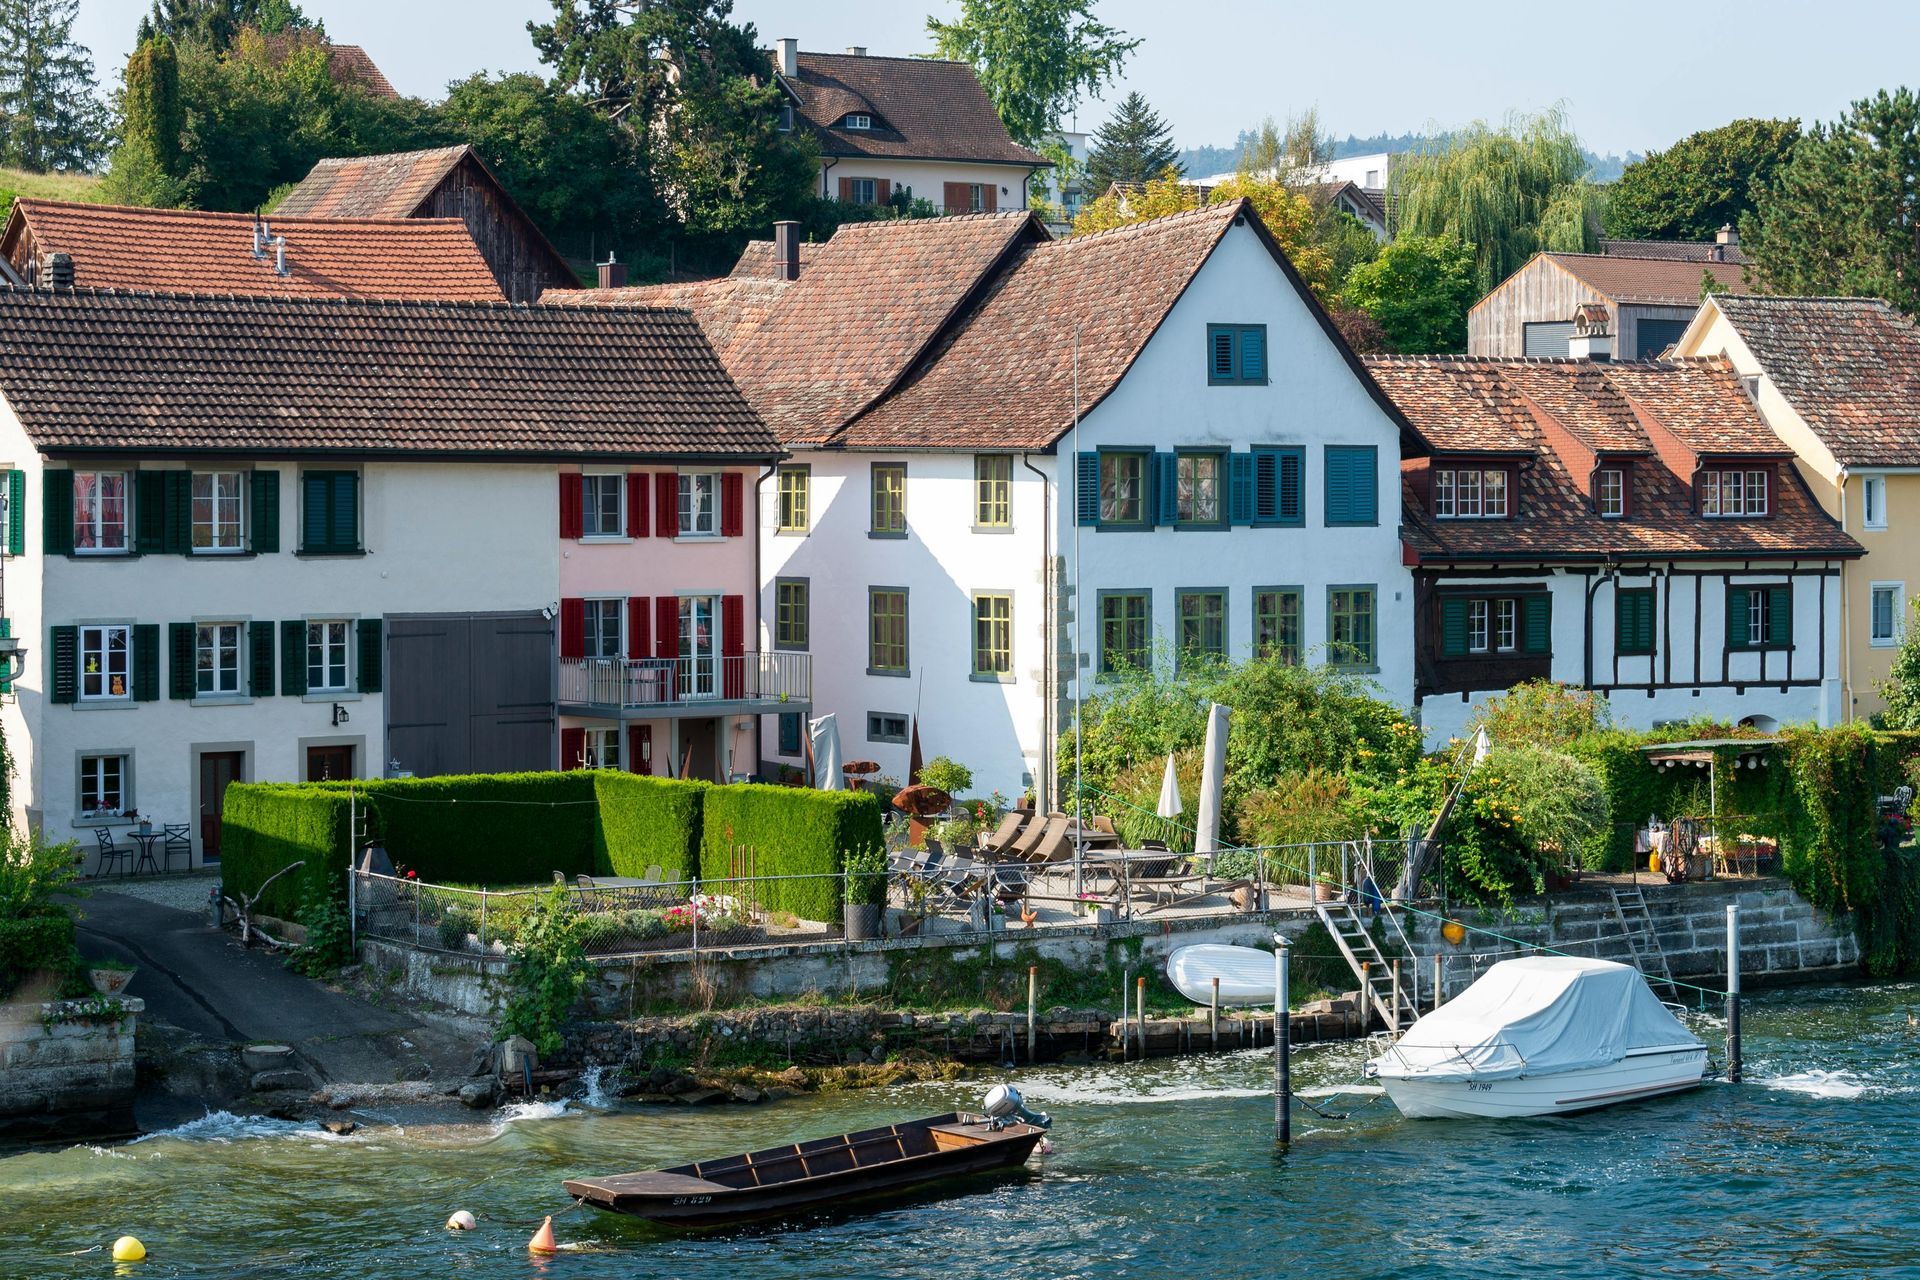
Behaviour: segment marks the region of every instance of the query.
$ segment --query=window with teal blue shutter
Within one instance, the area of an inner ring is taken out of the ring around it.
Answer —
[[[1369,526],[1378,524],[1377,449],[1373,446],[1326,446],[1325,451],[1325,524],[1329,526]]]
[[[1304,451],[1297,447],[1265,447],[1253,449],[1249,456],[1253,485],[1251,522],[1256,524],[1297,525],[1303,523],[1303,495]]]
[[[1178,508],[1178,459],[1175,454],[1167,452],[1157,452],[1151,455],[1153,476],[1154,510],[1152,523],[1158,525],[1172,525],[1176,523]]]
[[[1207,331],[1208,382],[1213,385],[1264,385],[1267,381],[1266,330],[1265,325],[1209,325]]]
[[[1622,656],[1649,655],[1655,653],[1655,592],[1649,588],[1620,589],[1616,594],[1616,652]]]
[[[1098,452],[1080,452],[1076,458],[1075,503],[1078,526],[1095,527],[1099,525],[1101,501],[1100,486],[1100,457]]]
[[[1255,502],[1255,461],[1253,453],[1236,453],[1228,454],[1229,470],[1229,500],[1228,504],[1229,522],[1237,525],[1250,523],[1254,520]]]
[[[802,752],[802,716],[798,713],[783,713],[778,716],[779,740],[779,754],[786,756],[799,756]]]

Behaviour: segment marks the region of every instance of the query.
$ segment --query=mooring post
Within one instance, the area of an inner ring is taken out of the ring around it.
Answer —
[[[1210,1034],[1212,1051],[1218,1051],[1218,1028],[1220,1001],[1220,979],[1216,974],[1211,981]]]
[[[1028,1058],[1030,1065],[1034,1062],[1037,1054],[1037,965],[1029,965],[1028,1011],[1027,1016]]]
[[[1129,1060],[1129,993],[1131,985],[1131,974],[1123,969],[1122,993],[1122,1005],[1118,1030],[1123,1064]]]
[[[1443,955],[1437,952],[1433,958],[1433,986],[1431,1007],[1437,1011],[1443,1001]]]
[[[1147,1054],[1147,1043],[1146,1020],[1144,1006],[1147,980],[1144,975],[1137,978],[1135,1008],[1138,1031],[1138,1043],[1139,1055],[1143,1062]]]
[[[1290,1143],[1291,1079],[1290,1074],[1289,943],[1283,935],[1275,934],[1274,1066],[1275,1090],[1275,1141],[1284,1144]]]
[[[1388,1029],[1394,1033],[1400,1030],[1398,1023],[1401,998],[1401,958],[1396,956],[1392,961],[1391,983],[1392,999],[1392,1005],[1395,1025]]]
[[[1740,932],[1739,907],[1737,903],[1728,903],[1727,908],[1727,985],[1726,989],[1727,1053],[1727,1077],[1730,1083],[1739,1083],[1742,1079],[1742,1060],[1740,992]]]

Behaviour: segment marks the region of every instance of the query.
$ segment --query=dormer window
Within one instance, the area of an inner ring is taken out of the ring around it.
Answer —
[[[1700,509],[1703,516],[1718,518],[1753,516],[1769,515],[1769,473],[1765,470],[1708,470],[1699,476]]]
[[[1626,486],[1624,469],[1616,467],[1599,469],[1595,478],[1595,505],[1597,513],[1603,518],[1616,519],[1623,518],[1626,513]]]
[[[795,115],[793,103],[782,103],[778,120],[778,129],[782,132],[791,132],[794,127]]]
[[[1506,519],[1510,509],[1508,472],[1503,468],[1465,468],[1443,467],[1434,469],[1432,476],[1432,502],[1434,517],[1442,519]]]
[[[843,127],[850,130],[871,130],[873,126],[873,118],[870,114],[860,113],[849,113],[842,121]]]

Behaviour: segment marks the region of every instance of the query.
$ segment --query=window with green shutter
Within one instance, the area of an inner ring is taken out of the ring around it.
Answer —
[[[277,553],[280,549],[280,472],[272,469],[256,469],[250,475],[250,493],[251,507],[249,532],[251,549],[257,553]]]
[[[1077,524],[1083,527],[1097,527],[1101,522],[1102,495],[1101,490],[1101,455],[1093,450],[1077,454],[1075,477],[1075,505]]]
[[[305,554],[357,554],[360,550],[359,473],[350,471],[306,471],[301,474],[301,551]]]
[[[1176,523],[1178,509],[1179,469],[1177,456],[1170,452],[1156,452],[1151,455],[1153,498],[1152,524],[1170,526]]]
[[[1264,325],[1217,325],[1208,325],[1207,336],[1208,381],[1212,385],[1262,385],[1267,382],[1266,329]]]
[[[1726,646],[1733,650],[1754,650],[1791,647],[1793,631],[1791,586],[1787,585],[1750,586],[1729,584],[1727,591],[1727,617]]]
[[[1616,593],[1616,652],[1623,656],[1650,655],[1655,652],[1656,629],[1655,624],[1655,592],[1650,588],[1619,589]]]
[[[381,693],[384,651],[383,640],[383,620],[378,618],[362,618],[356,622],[357,648],[357,690],[362,693]]]
[[[10,638],[12,634],[11,618],[0,617],[0,638]],[[0,678],[0,696],[9,695],[14,691],[11,679]]]
[[[287,696],[301,697],[307,694],[307,623],[297,620],[288,620],[280,622],[280,637],[281,693]]]
[[[133,628],[132,684],[134,701],[154,701],[160,698],[160,641],[158,624],[136,624]]]
[[[168,475],[165,471],[136,471],[133,476],[133,550],[141,555],[162,553],[166,546]]]
[[[1445,596],[1440,601],[1442,652],[1446,657],[1465,657],[1469,651],[1468,631],[1469,599],[1463,596]]]
[[[253,621],[248,628],[249,662],[249,695],[256,698],[272,696],[275,692],[274,624],[270,621]]]
[[[169,697],[175,700],[190,700],[196,695],[196,643],[198,629],[193,622],[175,622],[169,624]]]
[[[75,513],[73,472],[62,469],[49,469],[43,473],[43,550],[46,555],[68,555],[74,552]]]
[[[49,650],[51,657],[50,700],[57,704],[71,704],[77,702],[79,685],[79,629],[75,626],[56,626],[51,629]]]
[[[24,531],[25,527],[25,471],[16,469],[9,471],[7,479],[7,518],[6,522],[7,554],[16,556],[23,555],[25,551]]]
[[[1522,627],[1521,647],[1523,652],[1536,655],[1548,655],[1552,653],[1551,618],[1552,597],[1548,594],[1542,593],[1521,597]]]
[[[1378,524],[1377,449],[1373,446],[1326,446],[1325,451],[1325,524],[1329,526],[1369,526]]]

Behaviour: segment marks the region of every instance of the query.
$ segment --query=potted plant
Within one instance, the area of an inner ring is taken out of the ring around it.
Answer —
[[[110,958],[89,963],[89,979],[97,992],[107,996],[117,995],[127,987],[136,971],[135,966],[124,961]]]
[[[848,854],[845,859],[846,889],[843,905],[843,925],[846,939],[850,941],[872,940],[880,937],[882,912],[887,898],[888,869],[884,849],[875,848],[859,850]]]

